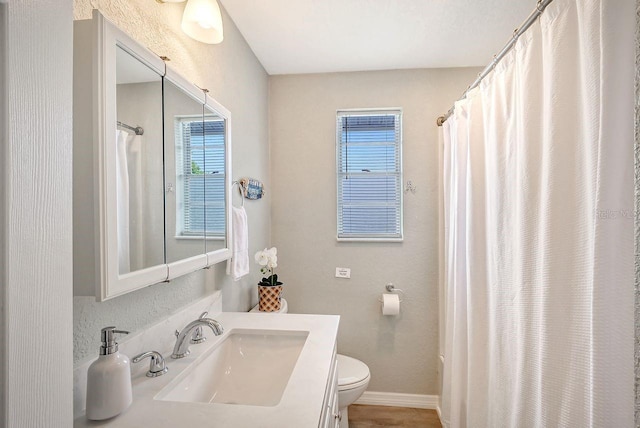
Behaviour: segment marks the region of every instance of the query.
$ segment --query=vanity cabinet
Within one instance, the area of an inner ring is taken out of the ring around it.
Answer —
[[[338,392],[338,379],[337,356],[336,348],[334,348],[332,359],[330,372],[325,393],[321,418],[319,425],[320,428],[339,428],[341,419],[341,415],[339,411]]]
[[[154,284],[172,279],[230,258],[231,254],[230,190],[231,146],[230,137],[231,113],[206,93],[173,70],[158,56],[136,42],[94,10],[92,19],[74,22],[74,296],[95,295],[99,302]]]

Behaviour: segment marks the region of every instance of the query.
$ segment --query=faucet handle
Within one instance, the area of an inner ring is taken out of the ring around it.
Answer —
[[[191,345],[192,344],[198,344],[203,342],[206,341],[206,337],[203,334],[202,326],[198,326],[195,331],[190,340]],[[204,318],[208,315],[208,311],[204,311],[200,316],[199,319],[203,319]]]
[[[132,361],[135,363],[137,363],[148,357],[150,358],[150,366],[149,370],[146,374],[147,377],[155,377],[160,376],[167,373],[168,369],[165,364],[164,359],[161,354],[156,351],[149,351],[140,354],[134,357]]]

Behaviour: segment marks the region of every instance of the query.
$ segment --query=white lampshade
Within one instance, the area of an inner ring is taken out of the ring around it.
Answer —
[[[190,37],[201,42],[209,44],[216,44],[222,42],[223,38],[223,27],[220,9],[216,0],[188,0],[184,10],[181,28]]]

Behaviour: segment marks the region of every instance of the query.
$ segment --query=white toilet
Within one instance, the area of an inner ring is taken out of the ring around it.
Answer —
[[[337,358],[338,380],[338,393],[339,409],[341,416],[340,428],[348,428],[348,406],[354,403],[364,392],[367,388],[370,380],[370,372],[368,366],[361,361],[338,353]],[[288,305],[285,299],[282,299],[281,309],[277,313],[288,313]],[[250,312],[259,312],[257,304]]]
[[[370,379],[370,372],[368,366],[361,361],[338,353],[337,358],[338,380],[338,393],[339,409],[341,416],[340,428],[348,428],[348,406],[352,404],[364,393],[368,386]]]

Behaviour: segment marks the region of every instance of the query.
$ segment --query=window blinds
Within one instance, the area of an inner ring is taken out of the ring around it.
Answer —
[[[401,145],[401,112],[397,110],[392,111],[338,112],[336,125],[338,186],[337,198],[338,220],[338,238],[349,239],[402,239]]]
[[[183,120],[177,129],[181,129],[183,145],[182,162],[181,168],[184,180],[182,208],[183,216],[178,215],[177,218],[182,218],[182,235],[191,235],[224,236],[225,228],[225,211],[224,207],[225,197],[225,155],[224,151],[225,125],[224,121],[218,120],[204,120]]]

